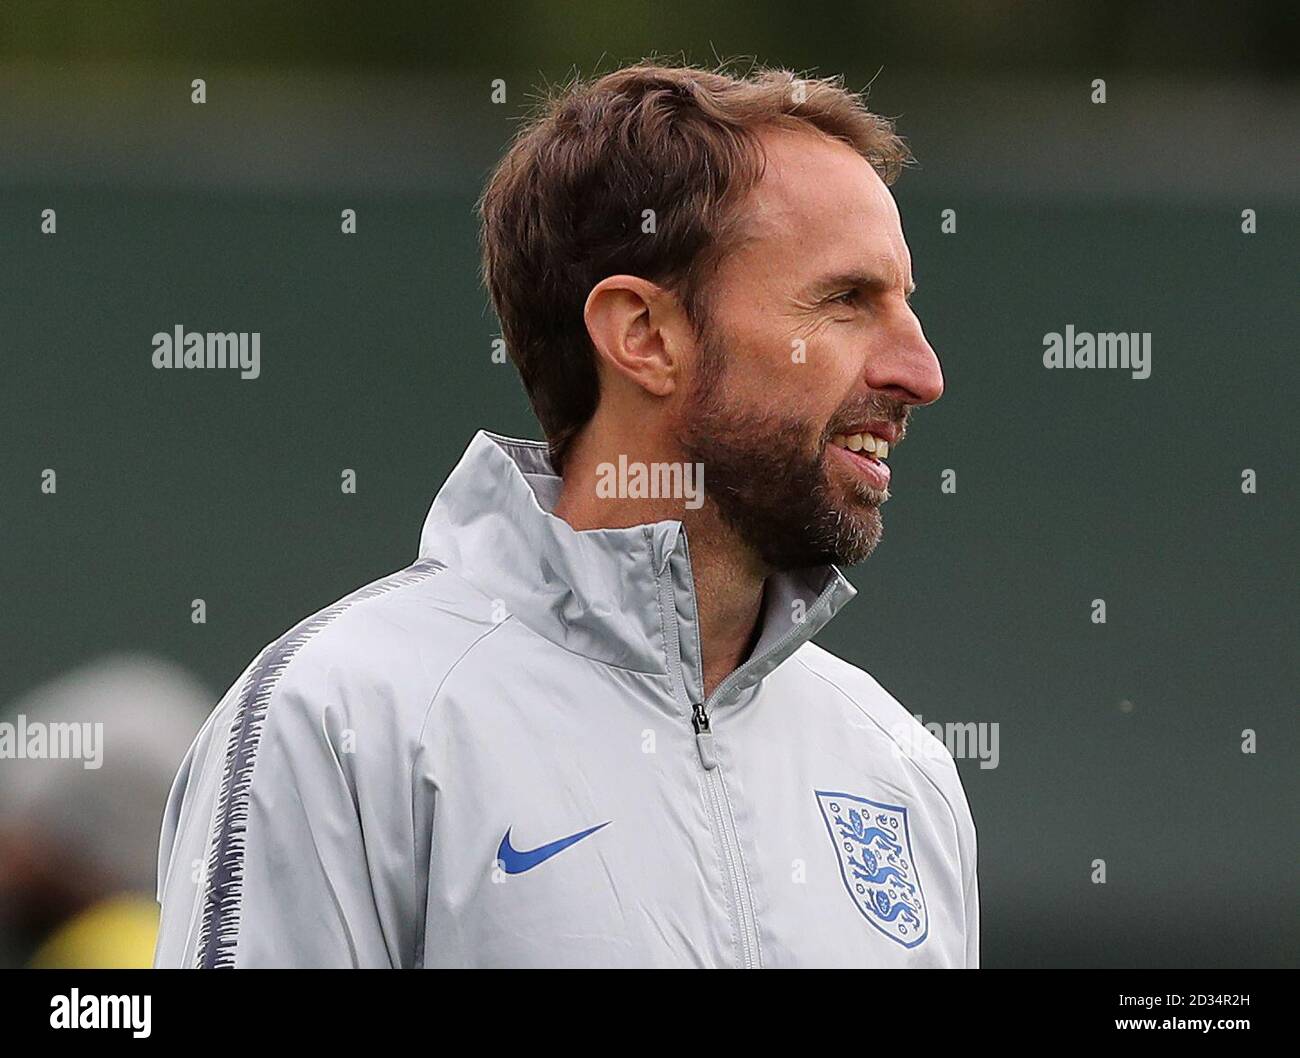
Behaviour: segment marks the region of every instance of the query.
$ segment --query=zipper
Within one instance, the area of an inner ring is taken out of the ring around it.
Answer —
[[[742,968],[755,968],[761,965],[756,918],[744,869],[739,840],[726,795],[711,727],[710,712],[750,669],[765,657],[781,649],[798,635],[802,629],[796,626],[788,631],[760,657],[752,659],[729,674],[705,701],[691,703],[692,726],[695,733],[697,752],[703,768],[709,811],[721,840],[724,869],[731,887],[740,938]],[[834,587],[827,589],[805,616],[805,621],[828,603]]]
[[[692,723],[695,731],[697,750],[704,769],[704,780],[709,811],[713,824],[721,838],[723,866],[730,886],[739,935],[742,968],[749,969],[759,966],[757,927],[747,882],[744,878],[739,841],[722,784],[722,776],[714,750],[712,733],[705,702],[692,704]]]

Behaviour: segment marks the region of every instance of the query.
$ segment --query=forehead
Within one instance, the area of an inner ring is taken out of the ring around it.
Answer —
[[[816,132],[779,129],[762,132],[760,140],[766,159],[763,175],[742,207],[742,231],[746,239],[745,250],[765,255],[779,254],[781,263],[800,275],[836,268],[860,268],[901,270],[900,281],[910,277],[910,261],[901,228],[901,222],[892,194],[870,164],[849,145]]]

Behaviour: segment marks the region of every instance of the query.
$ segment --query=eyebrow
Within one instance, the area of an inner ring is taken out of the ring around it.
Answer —
[[[892,285],[885,277],[878,273],[861,271],[854,269],[828,276],[818,280],[813,285],[813,289],[820,293],[829,293],[850,288],[868,290],[880,292],[892,289]],[[916,284],[913,280],[904,291],[905,298],[910,300],[916,290]]]

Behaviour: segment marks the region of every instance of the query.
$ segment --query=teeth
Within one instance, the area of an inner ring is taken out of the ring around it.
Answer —
[[[832,437],[832,443],[855,452],[863,452],[874,455],[881,460],[889,455],[889,443],[884,439],[869,433],[861,433],[850,435],[836,435]]]

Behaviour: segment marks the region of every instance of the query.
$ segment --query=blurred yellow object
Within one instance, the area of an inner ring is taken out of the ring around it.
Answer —
[[[134,894],[122,894],[94,904],[58,928],[39,948],[29,964],[33,968],[49,969],[148,968],[152,966],[159,916],[157,903],[151,898]]]

